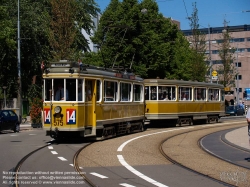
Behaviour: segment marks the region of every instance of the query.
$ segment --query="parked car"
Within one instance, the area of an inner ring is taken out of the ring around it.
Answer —
[[[231,105],[233,106],[230,106],[226,107],[226,115],[231,115],[235,116],[244,115],[245,113],[244,108],[243,108],[240,106],[239,105],[235,106]]]
[[[14,111],[10,110],[0,110],[0,131],[5,130],[13,130],[15,132],[19,132],[20,129],[18,117],[16,113]]]

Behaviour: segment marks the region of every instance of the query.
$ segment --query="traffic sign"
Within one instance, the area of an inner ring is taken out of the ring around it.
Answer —
[[[218,76],[212,76],[212,80],[218,80]]]
[[[214,70],[212,73],[212,76],[215,77],[217,76],[217,71]]]

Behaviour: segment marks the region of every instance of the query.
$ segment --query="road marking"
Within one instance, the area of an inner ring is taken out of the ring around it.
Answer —
[[[109,178],[105,176],[94,172],[91,172],[93,173],[89,173],[95,176],[99,177],[103,179],[104,178]]]
[[[75,166],[72,164],[68,164],[73,167]],[[78,168],[82,169],[84,168],[80,167]]]
[[[63,157],[58,157],[59,159],[63,161],[67,161],[68,160]]]
[[[51,151],[52,154],[59,154],[55,151]]]
[[[193,127],[185,127],[187,128],[182,128],[174,129],[165,131],[155,132],[157,133],[148,134],[136,137],[125,142],[120,146],[119,147],[117,150],[117,151],[121,152],[126,145],[134,140],[144,137],[145,137],[158,134],[168,132],[179,130],[187,129],[191,128],[195,128]]]
[[[169,187],[165,185],[156,181],[151,178],[148,177],[135,169],[127,163],[124,159],[122,155],[117,155],[118,159],[122,165],[128,169],[128,170],[136,175],[141,178],[154,185],[160,187]]]
[[[119,185],[126,187],[135,187],[137,186],[130,185],[126,183],[120,183]]]
[[[48,146],[48,149],[53,149],[53,147],[52,146]]]

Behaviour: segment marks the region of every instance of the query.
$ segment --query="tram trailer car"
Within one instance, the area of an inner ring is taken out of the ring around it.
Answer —
[[[145,100],[146,104],[145,111],[145,115],[147,123],[153,124],[163,122],[170,126],[174,126],[177,124],[181,126],[184,123],[192,125],[197,120],[202,120],[208,122],[213,121],[217,122],[221,117],[225,116],[225,96],[224,89],[223,85],[212,83],[208,83],[192,81],[173,80],[161,79],[144,79],[145,89]]]
[[[144,89],[143,79],[128,72],[121,72],[116,70],[100,68],[63,60],[57,62],[52,62],[49,66],[44,69],[43,78],[44,82],[43,91],[43,127],[47,134],[55,139],[60,139],[66,137],[74,137],[79,136],[96,140],[100,140],[128,133],[143,131],[144,127],[145,114]]]

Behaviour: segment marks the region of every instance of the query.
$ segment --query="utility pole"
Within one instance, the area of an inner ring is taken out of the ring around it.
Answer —
[[[211,54],[211,40],[210,29],[210,25],[208,25],[208,29],[209,39],[209,55],[210,69],[210,83],[212,83],[212,67]]]
[[[18,73],[18,82],[19,86],[18,91],[19,109],[19,121],[21,124],[22,120],[22,88],[21,71],[21,67],[20,50],[20,4],[19,0],[18,1],[18,20],[17,24],[18,32],[17,40],[18,44],[17,53],[17,57],[18,63],[17,61]]]
[[[236,56],[236,66],[237,75],[236,78],[237,76],[236,84],[236,88],[237,86],[236,91],[236,97],[237,105],[239,105],[239,78],[238,63],[238,44],[237,42]]]

